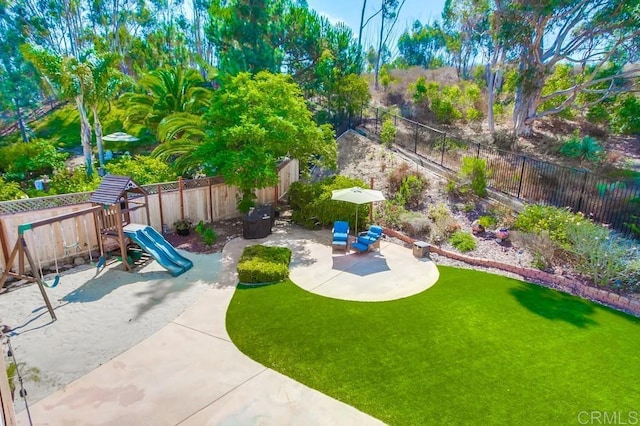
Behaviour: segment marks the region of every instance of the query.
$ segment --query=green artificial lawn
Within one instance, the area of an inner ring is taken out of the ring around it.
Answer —
[[[516,280],[471,270],[439,267],[441,275],[435,286],[419,295],[396,301],[371,303],[342,301],[311,294],[289,281],[266,287],[237,289],[227,313],[227,328],[234,343],[251,358],[294,379],[391,424],[399,425],[450,424],[577,424],[579,412],[596,410],[625,415],[639,410],[640,368],[640,320],[582,299]]]

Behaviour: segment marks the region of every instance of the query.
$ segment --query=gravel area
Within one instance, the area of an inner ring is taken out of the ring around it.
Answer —
[[[461,203],[453,201],[445,191],[446,179],[404,157],[401,153],[392,151],[355,132],[349,132],[338,139],[338,174],[361,179],[370,184],[373,178],[373,188],[383,191],[390,199],[388,179],[389,173],[404,163],[412,170],[416,170],[424,174],[430,183],[430,187],[425,194],[425,203],[419,213],[425,213],[430,205],[443,203],[448,207],[461,230],[472,232],[471,224],[476,219],[487,209],[492,205],[497,205],[498,201],[486,200],[477,200],[475,209],[465,212]],[[523,248],[516,245],[511,241],[499,242],[491,230],[476,235],[477,247],[464,255],[521,266],[530,267],[533,259],[532,254]],[[465,263],[434,254],[434,259],[438,264],[477,269],[514,277],[519,277],[504,271],[469,265]],[[449,243],[445,242],[439,246],[449,251],[457,251]],[[420,236],[409,235],[415,238]]]

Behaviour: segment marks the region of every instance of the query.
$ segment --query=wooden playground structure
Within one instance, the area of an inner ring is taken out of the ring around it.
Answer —
[[[45,290],[44,286],[54,287],[59,282],[59,274],[57,274],[53,284],[50,285],[45,282],[42,267],[39,261],[36,261],[29,250],[25,236],[26,232],[43,226],[56,224],[68,219],[80,217],[89,214],[95,215],[101,208],[100,206],[94,206],[89,208],[29,223],[23,224],[18,227],[18,238],[12,250],[7,263],[7,267],[0,278],[0,288],[1,290],[9,277],[37,283],[47,308],[53,320],[57,319],[53,308],[49,300]],[[17,272],[12,272],[10,267],[17,259],[18,265]],[[30,269],[28,273],[26,269],[25,259],[28,262]],[[102,243],[98,238],[100,247],[102,254]],[[56,259],[56,270],[57,268],[57,257]],[[77,246],[77,241],[73,244]]]
[[[7,262],[7,266],[0,277],[0,291],[9,277],[14,278],[37,284],[49,313],[53,321],[57,319],[53,308],[44,287],[54,288],[60,280],[57,256],[54,255],[56,274],[53,283],[47,283],[40,259],[34,257],[29,249],[25,235],[29,231],[47,226],[51,227],[51,240],[55,239],[53,228],[57,223],[61,227],[62,221],[74,219],[74,226],[78,226],[78,218],[82,218],[85,230],[85,236],[89,236],[86,215],[93,215],[93,227],[98,245],[100,256],[97,262],[97,274],[105,262],[104,252],[106,243],[110,241],[112,246],[114,241],[119,249],[124,269],[128,271],[132,271],[132,266],[127,259],[128,238],[124,235],[123,229],[131,221],[130,212],[142,208],[146,209],[147,225],[149,221],[149,215],[147,199],[147,192],[128,177],[107,175],[103,180],[100,186],[91,197],[92,207],[23,224],[18,226],[18,236]],[[82,251],[80,243],[77,239],[69,244],[63,240],[65,255],[70,255]],[[85,242],[90,257],[93,261],[91,253],[92,247]],[[137,198],[141,198],[145,201],[132,200],[131,195]],[[12,267],[17,260],[17,269]]]

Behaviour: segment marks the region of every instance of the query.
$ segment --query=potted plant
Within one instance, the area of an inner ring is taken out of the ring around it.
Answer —
[[[185,236],[189,235],[191,226],[192,226],[192,222],[188,219],[185,219],[187,218],[176,221],[174,224],[174,226],[178,235]]]

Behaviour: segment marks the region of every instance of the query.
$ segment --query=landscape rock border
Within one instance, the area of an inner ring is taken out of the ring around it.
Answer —
[[[519,275],[529,282],[584,298],[640,318],[640,300],[612,292],[605,289],[593,287],[567,277],[552,274],[532,268],[528,268],[492,260],[476,258],[445,250],[439,247],[430,245],[428,250],[432,253],[469,264],[484,267],[497,269]],[[417,240],[392,229],[384,228],[384,234],[409,244],[413,245]]]

